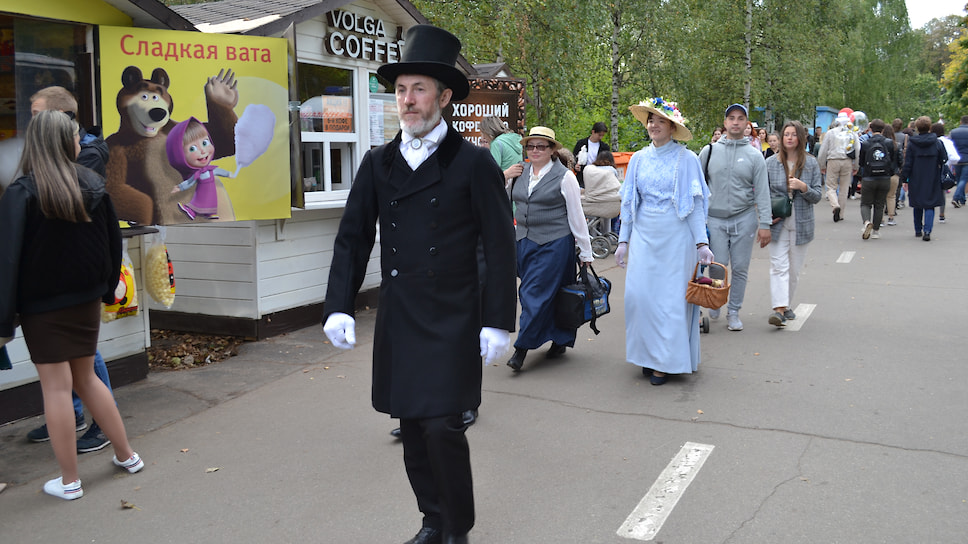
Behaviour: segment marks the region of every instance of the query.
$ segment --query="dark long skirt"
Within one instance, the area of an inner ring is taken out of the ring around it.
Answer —
[[[574,236],[568,235],[548,243],[540,245],[526,238],[517,241],[517,259],[518,275],[521,280],[519,288],[519,297],[521,308],[519,332],[513,347],[525,349],[534,349],[550,341],[573,348],[576,337],[576,329],[562,329],[556,326],[554,320],[554,301],[555,295],[561,286],[575,283],[577,272]]]

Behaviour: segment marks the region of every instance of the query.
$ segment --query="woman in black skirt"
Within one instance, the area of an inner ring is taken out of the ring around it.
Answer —
[[[92,367],[99,331],[101,301],[113,303],[121,262],[121,238],[116,215],[101,176],[73,162],[80,148],[77,123],[59,111],[38,112],[28,125],[21,166],[24,176],[15,181],[0,198],[0,284],[0,338],[13,337],[17,316],[40,380],[50,440],[63,476],[46,482],[44,492],[68,500],[83,496],[78,473],[74,416],[71,394],[72,388],[77,392],[115,448],[114,464],[134,474],[145,466],[127,440],[125,428],[111,392],[96,376]]]

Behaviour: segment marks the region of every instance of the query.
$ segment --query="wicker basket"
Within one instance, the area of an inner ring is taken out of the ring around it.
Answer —
[[[686,298],[687,302],[704,307],[712,309],[716,309],[720,308],[728,302],[730,285],[728,281],[728,273],[724,265],[714,262],[708,266],[722,269],[724,278],[722,287],[716,287],[709,285],[697,283],[699,263],[697,263],[691,280],[687,283]]]

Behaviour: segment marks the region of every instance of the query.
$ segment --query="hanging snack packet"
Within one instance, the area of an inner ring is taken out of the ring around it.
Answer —
[[[144,266],[145,287],[149,295],[157,302],[169,309],[173,305],[175,294],[175,278],[173,272],[173,266],[167,251],[167,247],[164,241],[165,235],[164,227],[160,227],[159,237],[161,241],[151,246],[146,255]]]
[[[119,281],[115,290],[115,304],[102,304],[102,322],[107,323],[121,318],[138,315],[138,300],[133,265],[127,250],[127,240],[124,240],[122,264],[119,276]]]

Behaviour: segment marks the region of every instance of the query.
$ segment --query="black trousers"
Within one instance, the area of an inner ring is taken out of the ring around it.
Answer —
[[[460,413],[450,416],[422,419],[400,419],[400,425],[406,470],[420,511],[424,514],[423,526],[442,530],[445,535],[459,536],[468,533],[474,525],[475,517],[469,446],[465,434],[467,427]]]

